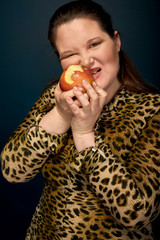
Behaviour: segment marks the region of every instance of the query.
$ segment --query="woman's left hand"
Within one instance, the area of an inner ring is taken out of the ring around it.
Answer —
[[[78,151],[82,150],[87,147],[95,145],[94,144],[94,127],[97,120],[106,102],[107,96],[107,92],[102,89],[94,82],[91,86],[87,81],[83,80],[83,86],[86,92],[84,95],[78,88],[74,88],[74,92],[75,96],[81,104],[81,107],[74,103],[74,102],[71,97],[67,97],[66,100],[71,109],[73,113],[73,116],[71,122],[71,126],[75,144],[77,148]],[[86,97],[86,93],[87,95],[89,97]]]

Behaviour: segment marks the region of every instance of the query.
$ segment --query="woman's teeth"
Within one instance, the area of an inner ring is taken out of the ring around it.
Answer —
[[[98,69],[91,71],[92,75],[93,75],[101,71],[101,69]]]

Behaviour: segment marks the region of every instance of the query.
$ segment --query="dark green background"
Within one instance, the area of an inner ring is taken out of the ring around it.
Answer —
[[[53,12],[61,5],[67,2],[61,0],[57,1],[45,0],[2,0],[0,3],[0,67],[1,88],[0,95],[0,152],[11,134],[15,130],[22,121],[41,92],[44,87],[52,78],[56,78],[61,72],[61,68],[58,61],[54,55],[47,39],[48,23]],[[159,75],[159,59],[160,51],[159,36],[160,32],[159,25],[160,0],[98,0],[112,16],[114,27],[121,33],[122,46],[147,82],[149,82],[160,88]],[[1,222],[0,229],[0,239],[5,240],[23,240],[32,215],[38,202],[43,184],[43,181],[40,175],[28,183],[16,184],[9,184],[0,174],[0,218]]]

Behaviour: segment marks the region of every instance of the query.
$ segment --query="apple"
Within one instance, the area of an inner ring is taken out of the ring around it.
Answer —
[[[73,89],[74,86],[83,88],[82,81],[85,80],[91,84],[93,83],[94,79],[90,71],[86,68],[84,68],[78,65],[71,65],[65,69],[62,74],[60,78],[59,84],[62,91],[67,91]]]

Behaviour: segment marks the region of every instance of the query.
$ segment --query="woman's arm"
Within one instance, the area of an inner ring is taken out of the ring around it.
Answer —
[[[97,196],[106,208],[118,222],[122,224],[129,229],[140,228],[152,221],[157,216],[160,211],[160,202],[159,204],[160,194],[160,132],[160,113],[147,117],[146,122],[150,117],[150,120],[142,131],[137,140],[128,154],[125,161],[118,156],[118,152],[116,155],[112,153],[110,146],[103,141],[100,137],[99,140],[95,139],[93,128],[96,120],[99,115],[101,107],[100,100],[103,92],[96,87],[92,88],[86,85],[86,90],[89,96],[89,102],[85,101],[81,93],[75,91],[75,95],[82,103],[82,108],[75,107],[73,101],[68,98],[68,104],[70,105],[74,115],[71,122],[71,126],[75,144],[75,162],[71,162],[71,167],[77,171],[83,171],[87,176]],[[98,103],[95,94],[96,92],[98,96]],[[86,137],[88,133],[90,138]],[[152,135],[150,139],[148,139],[150,135]]]
[[[66,132],[70,126],[70,122],[66,120],[67,118],[67,114],[65,114],[65,118],[63,119],[62,115],[59,114],[57,110],[58,105],[56,102],[54,95],[55,85],[52,88],[43,93],[33,106],[31,110],[23,122],[14,133],[13,133],[8,142],[5,146],[1,154],[1,159],[2,171],[4,176],[8,181],[13,182],[23,182],[28,181],[34,177],[39,171],[45,162],[48,157],[50,153],[54,154],[60,151],[66,142],[67,136]],[[52,128],[52,131],[48,131],[48,130],[45,126]],[[61,97],[61,103],[64,102],[63,97]],[[48,124],[47,125],[45,120],[43,120],[47,118]],[[61,107],[60,111],[62,112],[63,108]],[[50,118],[45,117],[50,115]]]
[[[150,119],[150,120],[146,127],[142,131],[129,153],[125,162],[116,155],[112,153],[110,146],[102,141],[96,144],[96,147],[91,147],[78,153],[75,153],[76,169],[78,170],[78,162],[79,164],[79,170],[85,172],[97,196],[111,213],[116,220],[127,228],[132,230],[143,227],[148,224],[158,216],[160,209],[160,130],[160,111]],[[99,150],[105,153],[105,157],[101,154]]]

